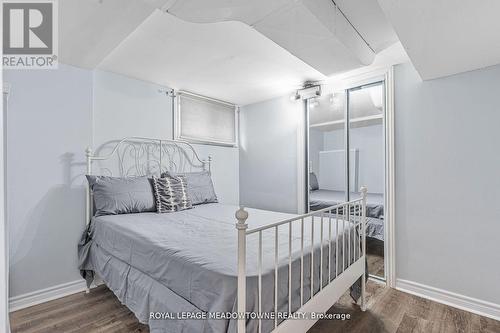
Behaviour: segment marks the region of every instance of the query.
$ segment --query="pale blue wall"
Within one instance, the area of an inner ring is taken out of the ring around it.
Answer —
[[[304,112],[304,106],[302,102],[290,101],[289,96],[284,96],[270,100],[245,106],[241,112],[241,130],[242,146],[240,150],[240,193],[241,203],[247,206],[277,211],[292,212],[297,212],[297,134],[300,114]],[[383,158],[384,146],[382,124],[368,127],[352,128],[351,137],[354,146],[364,152],[360,157],[360,183],[370,186],[372,192],[383,193],[384,162]],[[343,135],[343,130],[331,132],[322,132],[315,130],[311,130],[310,137],[310,159],[313,169],[317,174],[319,162],[318,154],[320,150],[339,149],[345,148],[335,146],[335,135]],[[338,140],[343,144],[343,138],[339,136]]]
[[[158,91],[169,88],[111,73],[97,70],[94,74],[94,148],[108,141],[129,136],[138,136],[154,138],[164,138],[169,139],[173,138],[173,128],[172,121],[173,117],[172,98]],[[212,156],[212,176],[216,193],[221,203],[239,205],[239,149],[235,148],[207,145],[194,145],[201,159],[207,159],[209,155]]]
[[[102,71],[91,71],[61,64],[57,70],[15,71],[4,71],[4,81],[11,84],[7,122],[7,220],[9,225],[10,273],[10,297],[16,296],[80,279],[77,260],[77,244],[85,225],[85,161],[84,150],[94,142],[94,148],[104,141],[134,135],[152,137],[172,138],[172,106],[171,99],[159,93],[157,85]],[[239,157],[238,148],[196,145],[201,157],[213,156],[213,172],[214,186],[221,203],[239,204]]]
[[[84,148],[89,145],[91,134],[92,84],[92,72],[61,64],[57,70],[35,70],[31,71],[15,70],[4,71],[4,81],[12,84],[7,114],[7,216],[10,247],[10,297],[80,279],[77,267],[76,245],[85,226],[85,196],[84,181],[85,165]]]
[[[303,103],[299,101],[290,101],[289,96],[285,96],[267,101],[246,106],[241,109],[241,117],[240,180],[240,200],[242,205],[257,208],[286,212],[297,213],[297,130],[300,114],[304,109]]]
[[[500,304],[500,289],[494,284],[500,277],[500,253],[499,249],[500,221],[500,156],[499,152],[500,134],[500,66],[493,67],[434,80],[422,82],[412,65],[406,64],[395,67],[396,221],[397,277],[468,296]]]
[[[500,305],[500,289],[495,287],[493,281],[500,276],[500,256],[498,236],[500,232],[500,155],[497,151],[500,140],[500,66],[493,67],[434,80],[422,82],[411,64],[404,64],[395,67],[396,223],[397,278],[411,281],[495,303]],[[266,209],[286,211],[296,211],[297,186],[296,133],[298,122],[289,121],[301,104],[291,104],[286,96],[243,108],[242,129],[245,144],[240,153],[240,195],[243,204]]]
[[[94,110],[93,114],[94,122],[93,138],[95,148],[107,141],[130,136],[172,139],[172,98],[159,91],[169,89],[155,84],[134,79],[125,76],[99,70],[94,70]]]

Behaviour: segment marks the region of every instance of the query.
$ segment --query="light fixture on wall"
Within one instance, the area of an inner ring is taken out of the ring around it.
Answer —
[[[176,97],[176,95],[174,89],[160,88],[159,87],[158,91],[160,94],[164,94],[169,97]]]
[[[321,85],[316,82],[312,82],[308,81],[304,83],[304,87],[302,89],[298,89],[295,94],[290,97],[291,101],[302,99],[302,100],[313,99],[322,95],[322,90]]]
[[[316,98],[322,95],[322,90],[321,85],[315,82],[305,82],[304,84],[304,88],[300,89],[297,91],[301,98],[304,99]]]

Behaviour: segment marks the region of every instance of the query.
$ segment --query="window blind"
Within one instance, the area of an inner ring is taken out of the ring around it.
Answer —
[[[210,143],[221,144],[236,145],[236,109],[234,105],[198,96],[183,92],[179,92],[178,118],[179,136],[182,139]]]

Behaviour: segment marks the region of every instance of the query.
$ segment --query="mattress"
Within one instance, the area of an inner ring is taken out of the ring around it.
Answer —
[[[237,234],[234,214],[239,207],[219,204],[198,205],[194,209],[167,214],[147,213],[101,216],[93,219],[90,228],[90,237],[80,251],[80,269],[97,271],[101,275],[108,262],[122,267],[122,271],[109,268],[106,283],[136,315],[142,321],[147,320],[153,332],[177,331],[178,320],[159,320],[145,318],[145,311],[164,313],[173,308],[189,308],[206,313],[236,312],[237,278]],[[346,266],[348,261],[354,262],[354,248],[359,249],[359,240],[350,222],[339,226],[337,243],[337,229],[332,227],[332,255],[329,259],[327,241],[323,243],[323,268],[330,260],[332,278]],[[263,285],[262,299],[263,311],[268,312],[274,311],[274,228],[262,233],[263,245],[262,281]],[[288,308],[288,225],[278,228],[278,268],[278,311],[286,312]],[[247,238],[247,311],[258,311],[258,294],[257,290],[258,276],[258,238],[255,234]],[[301,239],[300,224],[296,223],[292,229],[292,311],[300,308],[300,243]],[[236,320],[209,319],[200,324],[197,320],[182,320],[183,327],[202,332],[236,332]],[[311,237],[312,233],[311,221],[306,219],[304,235],[304,301],[310,298]],[[289,218],[294,215],[253,209],[249,209],[248,228],[254,228]],[[320,224],[315,222],[314,262],[313,275],[314,292],[319,291],[320,277]],[[163,293],[172,293],[173,306],[168,299],[152,302],[152,286],[164,288]],[[247,320],[247,332],[257,332],[257,320]],[[264,320],[262,332],[270,332],[274,326],[274,320]],[[328,269],[323,271],[323,284],[327,285]],[[328,225],[324,223],[324,234],[326,238]],[[339,261],[335,264],[337,248]]]

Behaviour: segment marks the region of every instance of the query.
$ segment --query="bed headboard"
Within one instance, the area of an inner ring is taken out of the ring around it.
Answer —
[[[94,152],[90,147],[86,149],[87,169],[87,174],[92,175],[99,175],[120,177],[141,176],[150,176],[154,175],[158,176],[165,171],[176,173],[184,172],[211,171],[211,157],[209,156],[207,160],[201,160],[194,148],[190,143],[184,141],[138,137],[128,137],[123,139],[110,141],[102,145]],[[87,191],[87,216],[86,218],[87,224],[90,219],[92,210],[92,194],[89,188]]]

